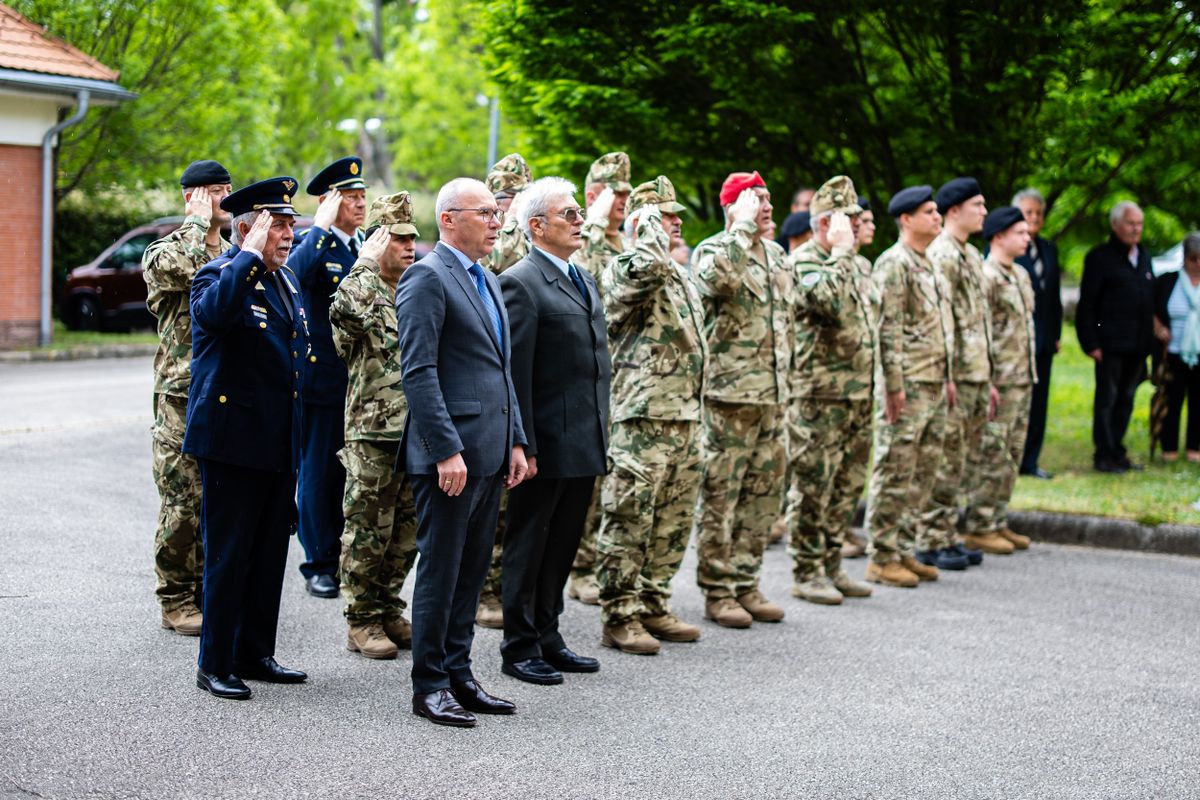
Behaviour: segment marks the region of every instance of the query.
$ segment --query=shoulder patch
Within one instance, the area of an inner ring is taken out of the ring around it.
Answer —
[[[811,288],[821,281],[821,274],[815,271],[806,273],[801,280],[800,283],[804,288]]]

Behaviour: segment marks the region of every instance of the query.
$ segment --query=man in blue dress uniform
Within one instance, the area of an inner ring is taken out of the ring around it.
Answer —
[[[225,197],[219,207],[232,214],[232,247],[198,271],[191,286],[190,309],[193,327],[192,374],[183,451],[198,459],[202,486],[201,529],[206,557],[203,574],[203,614],[197,676],[197,686],[221,698],[248,699],[251,692],[242,679],[287,683],[304,682],[306,673],[281,667],[274,658],[280,597],[289,539],[296,520],[295,491],[302,419],[302,363],[309,353],[307,322],[294,275],[284,266],[293,238],[294,210],[290,202],[298,183],[291,177],[279,177],[253,184]]]
[[[366,204],[361,158],[345,157],[325,167],[308,184],[306,192],[321,199],[311,228],[299,236],[287,262],[297,277],[309,317],[312,351],[307,357],[307,371],[302,397],[305,411],[299,477],[299,538],[307,557],[300,569],[306,580],[306,590],[315,597],[335,598],[340,590],[336,576],[341,547],[340,538],[344,523],[342,502],[346,474],[335,453],[344,445],[344,409],[348,378],[346,366],[334,348],[329,313],[332,296],[356,260],[361,243],[358,230],[365,220]]]

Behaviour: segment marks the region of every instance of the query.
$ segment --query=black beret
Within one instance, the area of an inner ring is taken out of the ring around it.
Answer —
[[[905,188],[893,195],[888,205],[888,213],[893,217],[898,217],[903,214],[912,212],[925,203],[933,199],[933,191],[930,185],[919,185]]]
[[[1013,206],[1004,206],[994,210],[987,215],[983,224],[982,235],[987,241],[1025,219],[1023,213],[1017,208]]]
[[[227,170],[219,163],[213,160],[198,160],[191,163],[184,171],[180,179],[181,187],[188,188],[220,184],[232,184],[231,177]]]
[[[288,176],[267,179],[247,186],[226,196],[220,203],[221,208],[235,216],[254,211],[267,210],[274,214],[298,216],[292,205],[298,183],[295,178]]]
[[[325,194],[335,188],[340,190],[355,189],[365,189],[366,185],[362,178],[362,162],[360,158],[351,156],[340,159],[325,167],[311,180],[306,189],[308,195],[319,196]]]
[[[863,195],[859,195],[857,202],[863,212],[871,211],[871,206],[870,202],[869,197]]]
[[[948,209],[974,197],[983,194],[979,184],[973,177],[959,177],[949,181],[939,188],[936,195],[936,200],[939,213],[944,215]]]
[[[789,214],[785,219],[780,230],[780,236],[785,238],[798,237],[811,230],[810,223],[810,212],[806,211],[800,211]]]

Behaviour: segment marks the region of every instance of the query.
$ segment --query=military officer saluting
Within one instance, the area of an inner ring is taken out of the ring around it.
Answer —
[[[203,611],[197,685],[218,697],[247,700],[251,692],[242,679],[294,684],[305,680],[305,673],[281,667],[274,658],[279,603],[289,539],[296,517],[295,497],[302,410],[303,360],[309,351],[306,318],[294,276],[284,265],[293,239],[295,179],[283,176],[252,184],[226,197],[219,206],[232,215],[232,248],[197,272],[191,286],[190,308],[193,330],[193,360],[183,451],[198,459],[203,493],[201,528],[205,553]]]
[[[306,590],[316,597],[331,598],[338,596],[337,570],[343,524],[342,499],[346,473],[335,455],[343,444],[343,423],[348,371],[334,347],[328,315],[333,294],[354,265],[361,242],[357,231],[365,219],[366,205],[361,159],[347,156],[325,167],[307,184],[306,193],[321,197],[312,227],[298,238],[287,264],[297,276],[308,313],[313,352],[308,356],[304,393],[305,416],[299,480],[299,538],[307,557],[300,569],[306,580]]]

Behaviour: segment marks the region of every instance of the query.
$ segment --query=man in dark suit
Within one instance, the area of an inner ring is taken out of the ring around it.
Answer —
[[[1035,331],[1037,382],[1033,389],[1026,442],[1020,469],[1021,474],[1047,479],[1052,476],[1038,466],[1045,431],[1052,361],[1060,346],[1063,312],[1061,299],[1060,276],[1057,249],[1054,243],[1039,236],[1044,224],[1045,200],[1037,189],[1027,188],[1015,194],[1012,204],[1021,210],[1032,238],[1027,253],[1014,261],[1028,271],[1034,291],[1035,301],[1034,319]]]
[[[533,684],[562,683],[562,672],[598,672],[599,660],[574,654],[558,631],[558,619],[563,609],[563,592],[582,533],[597,476],[605,473],[611,369],[603,307],[592,275],[569,261],[582,242],[583,213],[574,197],[575,186],[560,177],[547,177],[534,182],[525,191],[518,215],[521,229],[530,237],[532,252],[499,276],[512,333],[512,374],[528,444],[529,479],[510,493],[507,509],[502,582],[504,637],[501,647],[504,673]]]
[[[218,697],[246,700],[252,694],[242,679],[294,684],[306,679],[305,673],[282,667],[273,659],[281,589],[290,534],[296,521],[295,491],[302,416],[302,361],[309,351],[307,321],[295,278],[284,265],[292,242],[294,179],[285,177],[255,183],[225,197],[219,205],[232,214],[232,248],[202,268],[192,282],[190,304],[194,340],[184,451],[198,458],[202,485],[201,530],[206,557],[203,574],[203,617],[196,684]]]
[[[1096,386],[1093,418],[1094,466],[1098,471],[1116,473],[1141,468],[1129,460],[1122,442],[1131,416],[1137,387],[1146,378],[1146,360],[1154,341],[1152,323],[1154,305],[1153,278],[1150,255],[1140,244],[1144,215],[1136,204],[1125,201],[1116,204],[1110,213],[1111,237],[1106,243],[1096,246],[1086,254],[1076,317],[1077,333],[1082,349],[1095,363]]]
[[[396,301],[403,382],[410,409],[400,449],[404,467],[410,474],[418,518],[417,546],[420,553],[412,606],[414,713],[438,724],[469,727],[477,722],[472,713],[511,714],[516,706],[484,692],[472,675],[470,655],[475,614],[490,559],[502,487],[513,488],[523,480],[527,467],[523,449],[526,441],[510,371],[510,334],[500,288],[494,276],[478,264],[493,248],[504,217],[490,191],[478,180],[458,178],[442,187],[435,202],[440,241],[433,252],[407,269],[399,282]]]
[[[355,263],[361,243],[358,231],[365,219],[366,201],[361,158],[348,157],[337,160],[320,171],[306,187],[307,194],[321,198],[312,227],[298,237],[287,262],[298,278],[310,321],[312,340],[302,398],[305,407],[298,494],[299,516],[298,536],[306,557],[300,568],[308,594],[323,598],[337,598],[340,589],[336,576],[341,550],[341,536],[344,522],[342,505],[346,474],[336,454],[344,445],[344,411],[348,379],[346,366],[334,348],[329,311],[334,293]]]

